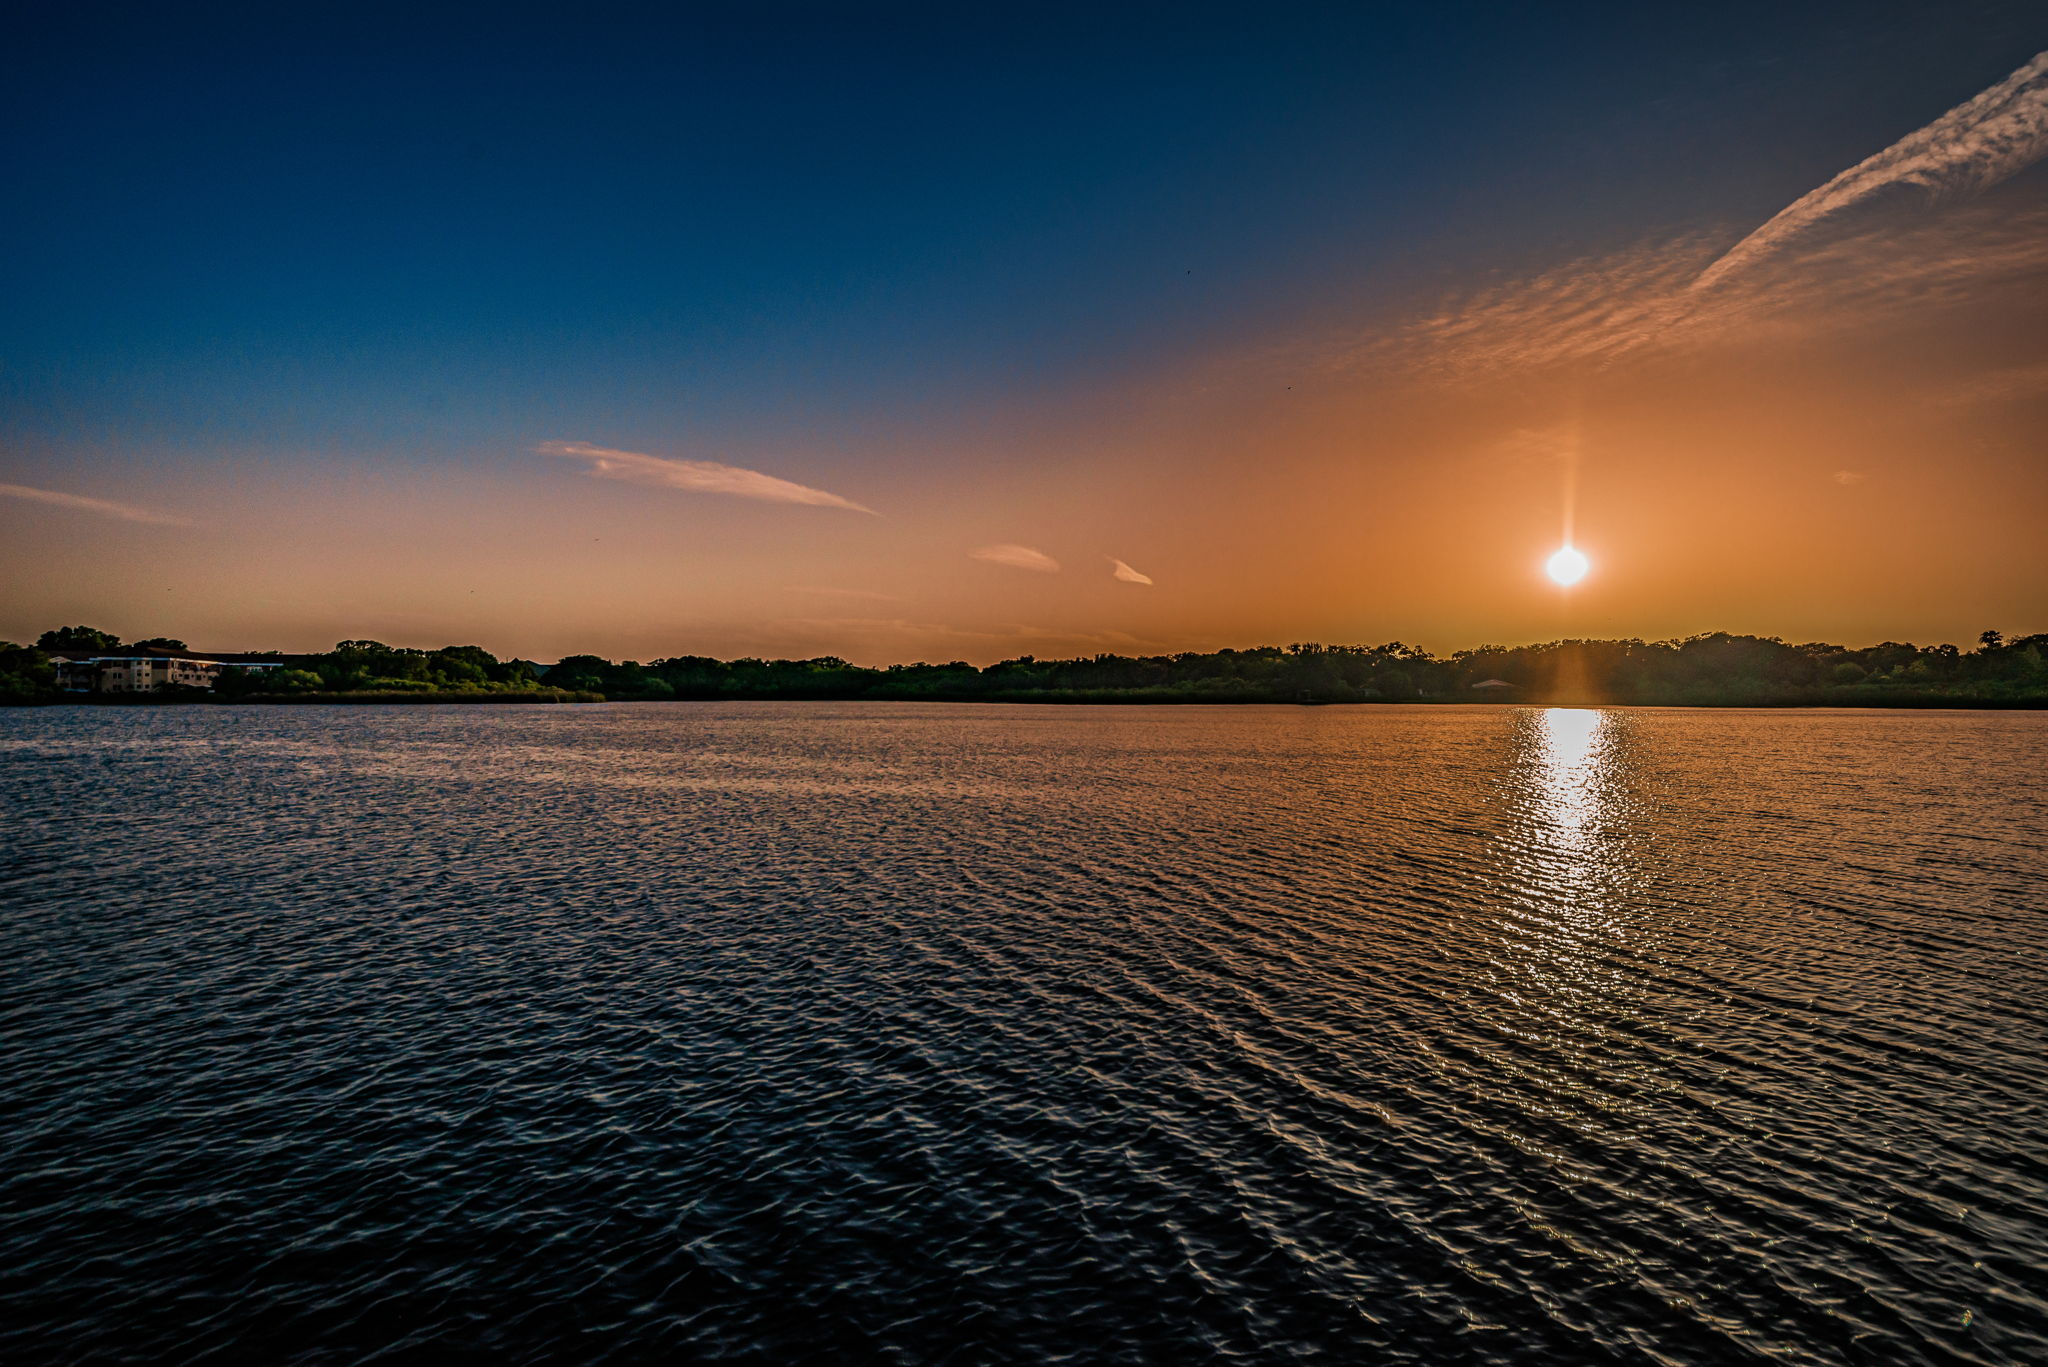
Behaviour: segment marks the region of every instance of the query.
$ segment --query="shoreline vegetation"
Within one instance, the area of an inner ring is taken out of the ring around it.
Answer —
[[[1892,642],[1859,648],[1715,632],[1673,641],[1565,640],[1521,646],[1484,646],[1440,658],[1398,642],[1375,646],[1300,644],[1140,657],[1111,655],[1049,660],[1026,655],[980,668],[963,662],[862,667],[832,656],[791,661],[675,656],[645,664],[577,654],[550,664],[497,657],[475,645],[415,649],[356,639],[319,654],[235,654],[246,665],[221,668],[213,688],[171,687],[143,694],[60,692],[51,651],[199,655],[167,637],[124,644],[112,634],[81,626],[44,632],[34,647],[0,642],[0,704],[77,703],[101,705],[225,704],[560,703],[675,700],[877,700],[1095,704],[1226,703],[1506,702],[1632,705],[1972,708],[2048,708],[2048,633],[2012,639],[1986,630],[1973,650]]]

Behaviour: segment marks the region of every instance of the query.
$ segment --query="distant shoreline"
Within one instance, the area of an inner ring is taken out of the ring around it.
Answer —
[[[1484,646],[1440,657],[1396,641],[1373,646],[1306,643],[1155,655],[1040,659],[1029,654],[981,666],[959,661],[868,667],[832,655],[801,659],[669,657],[645,663],[571,654],[551,664],[497,656],[475,644],[422,649],[354,639],[314,654],[194,652],[172,638],[153,637],[123,645],[115,634],[77,625],[45,632],[34,646],[0,645],[0,700],[128,705],[198,701],[354,705],[759,700],[1000,702],[1059,705],[1461,703],[1561,705],[1597,698],[1621,706],[2029,709],[2048,707],[2048,632],[2009,639],[1995,629],[1981,633],[1976,649],[1892,641],[1858,648],[1716,632],[1668,641],[1567,639],[1522,646]]]
[[[576,706],[596,704],[843,703],[847,702],[981,704],[1052,706],[1165,706],[1372,707],[1383,706],[1508,708],[1518,707],[1621,707],[1778,710],[1939,710],[1976,711],[2048,710],[2048,697],[1998,699],[1923,695],[1850,698],[1777,697],[1748,699],[1596,698],[1574,695],[1542,695],[1497,699],[1451,698],[1357,699],[1155,696],[1076,693],[937,695],[893,695],[876,693],[814,696],[738,696],[686,698],[606,697],[600,694],[532,691],[492,693],[461,692],[325,693],[233,697],[143,695],[59,698],[11,705],[23,707],[123,708],[480,705]]]

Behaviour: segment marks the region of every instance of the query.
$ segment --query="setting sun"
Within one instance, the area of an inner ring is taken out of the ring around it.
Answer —
[[[1553,581],[1561,586],[1568,586],[1578,583],[1590,570],[1590,562],[1584,554],[1572,546],[1566,545],[1553,554],[1545,564],[1546,573]]]

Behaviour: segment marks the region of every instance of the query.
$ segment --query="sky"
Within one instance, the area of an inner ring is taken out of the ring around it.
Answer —
[[[325,649],[344,637],[525,656],[840,655],[862,664],[1400,640],[1435,651],[1577,636],[1674,637],[1715,629],[1855,644],[2048,632],[2048,11],[2030,3],[1630,5],[117,5],[29,0],[0,53],[0,149],[13,208],[0,231],[0,639],[76,623],[215,649]],[[1565,592],[1540,567],[1567,538],[1594,568]]]

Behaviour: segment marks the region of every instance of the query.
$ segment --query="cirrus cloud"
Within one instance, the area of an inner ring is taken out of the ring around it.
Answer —
[[[1024,570],[1047,573],[1059,572],[1060,566],[1056,560],[1035,548],[1009,543],[1003,543],[981,547],[969,552],[970,558],[986,562]]]
[[[1154,580],[1123,561],[1114,557],[1109,557],[1113,570],[1113,577],[1119,581],[1141,585],[1153,585]]]
[[[1573,262],[1536,276],[1455,299],[1397,331],[1336,354],[1324,364],[1333,370],[1388,366],[1456,383],[1563,366],[1602,371],[1629,362],[1747,342],[1868,331],[1900,318],[2015,297],[2048,268],[2048,211],[1989,204],[1954,210],[1943,218],[1901,229],[1887,225],[1841,238],[1768,255],[1703,291],[1693,284],[1712,252],[1700,236],[1652,244],[1609,256]]]
[[[2048,213],[2025,204],[1958,206],[1931,218],[1904,215],[1889,191],[1917,187],[1941,203],[1987,189],[2048,155],[2048,53],[2041,54],[1999,83],[1798,199],[1728,248],[1704,232],[1564,264],[1541,274],[1447,300],[1392,335],[1381,334],[1325,358],[1331,370],[1386,364],[1456,381],[1557,367],[1606,370],[1622,363],[1760,340],[1864,332],[1897,318],[2013,298],[2048,267]]]
[[[117,520],[146,524],[173,526],[190,526],[189,519],[150,509],[113,501],[20,485],[0,483],[0,496],[67,508]]]
[[[764,501],[844,509],[876,516],[875,510],[835,494],[753,470],[702,460],[674,459],[595,446],[588,443],[551,441],[536,448],[542,454],[588,461],[588,476],[692,492],[719,494]]]
[[[1699,274],[1694,288],[1705,288],[1772,253],[1825,220],[1896,187],[1916,187],[1938,198],[1980,191],[2019,172],[2048,153],[2048,52],[2044,52],[1998,83],[1798,199],[1742,239]]]

